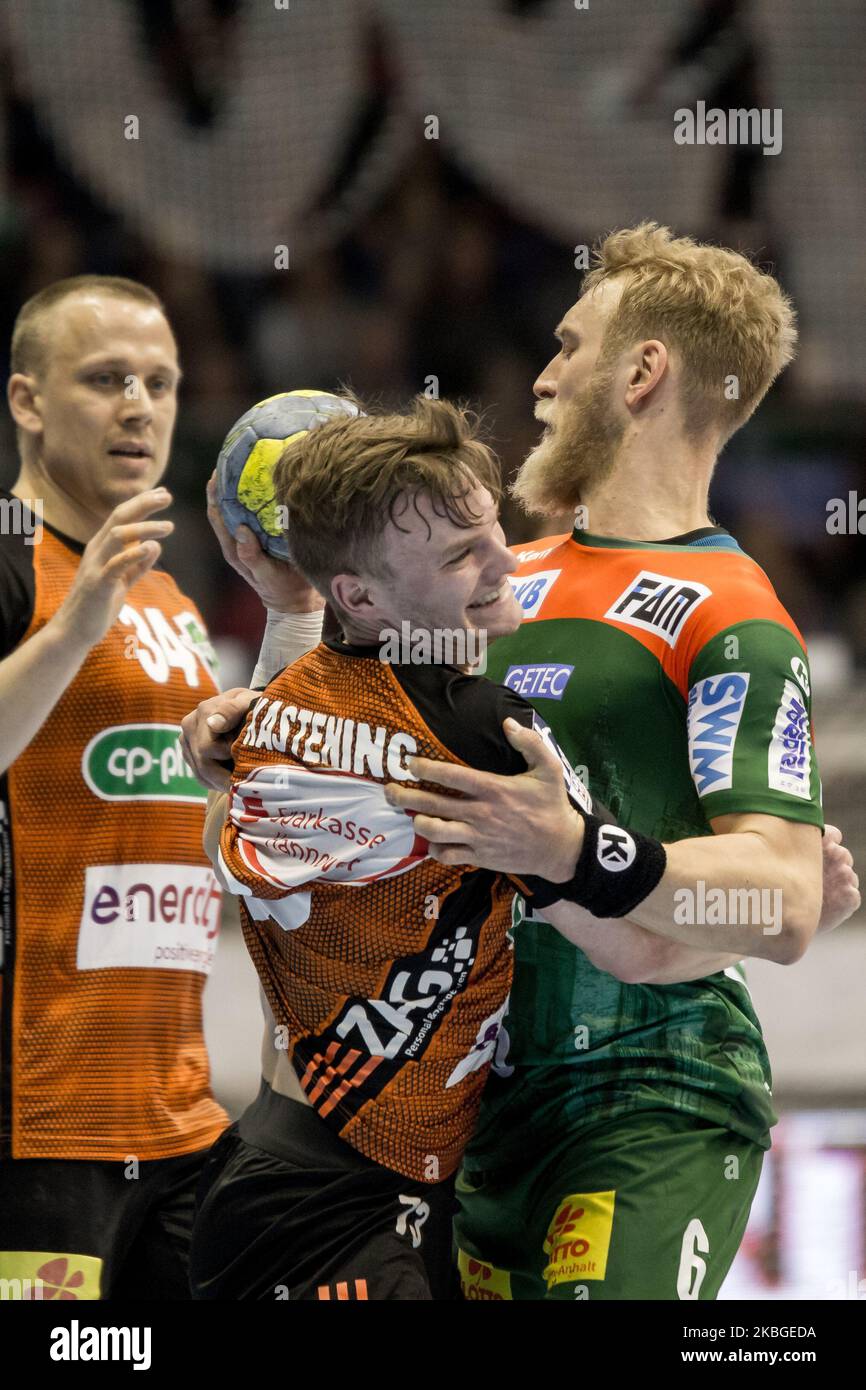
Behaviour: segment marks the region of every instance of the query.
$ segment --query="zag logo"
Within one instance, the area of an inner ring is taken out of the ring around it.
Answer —
[[[741,672],[707,677],[697,682],[690,690],[688,702],[688,740],[690,767],[699,796],[731,788],[733,779],[733,761],[735,744],[749,686],[750,673]]]

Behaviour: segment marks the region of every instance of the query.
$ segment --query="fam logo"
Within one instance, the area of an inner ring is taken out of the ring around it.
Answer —
[[[512,1296],[509,1272],[495,1267],[470,1255],[466,1251],[458,1249],[458,1266],[463,1297],[468,1300],[481,1301],[512,1301]]]
[[[527,576],[513,575],[508,576],[514,590],[515,595],[522,609],[524,618],[533,618],[537,616],[553,585],[562,573],[561,568],[535,573]]]
[[[673,649],[686,619],[712,592],[708,587],[696,581],[688,581],[642,570],[613,603],[604,616],[609,619],[650,632],[661,638]]]
[[[688,743],[691,772],[698,794],[702,797],[710,793],[732,788],[734,749],[750,680],[750,673],[743,672],[709,676],[699,681],[690,689],[688,703]]]

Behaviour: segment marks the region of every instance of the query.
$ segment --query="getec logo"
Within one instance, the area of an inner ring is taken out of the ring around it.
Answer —
[[[502,683],[526,698],[542,698],[561,700],[574,669],[573,665],[543,664],[532,664],[523,666],[513,665],[508,668]]]
[[[613,603],[604,616],[659,636],[673,649],[686,619],[712,592],[706,585],[642,570]]]
[[[104,801],[133,800],[195,802],[206,800],[208,791],[194,776],[182,756],[179,743],[181,729],[175,725],[154,723],[112,726],[101,731],[89,741],[82,756],[82,774],[90,790]]]
[[[694,684],[689,693],[687,722],[690,768],[699,796],[732,788],[734,748],[750,681],[750,673],[729,673],[707,677]]]
[[[524,618],[533,618],[537,615],[551,588],[561,574],[561,568],[536,573],[526,576],[508,576],[516,597],[523,611]]]

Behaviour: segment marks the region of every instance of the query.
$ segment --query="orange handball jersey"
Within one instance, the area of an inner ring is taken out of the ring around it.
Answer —
[[[185,1154],[211,1145],[227,1118],[212,1096],[202,1024],[202,990],[216,948],[221,893],[201,845],[206,793],[182,760],[178,745],[180,719],[203,698],[215,693],[211,653],[200,614],[166,573],[152,570],[134,585],[107,636],[95,646],[31,743],[8,769],[1,792],[4,941],[0,1051],[2,1151],[14,1158],[121,1160],[132,1154],[143,1161]],[[45,528],[38,544],[3,536],[0,576],[4,646],[8,656],[11,613],[31,613],[19,641],[27,641],[56,613],[74,580],[84,547]]]
[[[410,815],[389,805],[383,793],[386,782],[413,780],[405,762],[412,754],[512,774],[526,767],[504,736],[501,722],[509,715],[529,724],[533,712],[518,695],[445,665],[389,665],[378,659],[378,650],[327,641],[283,671],[255,703],[233,748],[235,764],[228,814],[221,836],[218,872],[225,887],[240,897],[245,937],[285,1046],[307,1097],[321,1119],[367,1158],[417,1181],[438,1181],[455,1170],[472,1131],[507,1004],[513,964],[509,936],[514,888],[504,876],[473,868],[445,866],[431,859]]]

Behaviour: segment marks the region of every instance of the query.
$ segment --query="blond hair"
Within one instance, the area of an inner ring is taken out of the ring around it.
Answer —
[[[623,293],[606,326],[601,357],[607,362],[638,341],[656,337],[677,352],[682,362],[682,404],[686,433],[694,439],[720,428],[723,442],[746,422],[781,371],[794,357],[797,340],[794,308],[776,279],[735,251],[699,243],[688,237],[674,237],[669,229],[651,221],[607,235],[594,250],[594,265],[583,281],[583,292],[591,292],[605,280],[618,276],[627,277]]]
[[[329,582],[339,573],[368,574],[387,579],[391,573],[382,553],[382,535],[389,521],[400,530],[400,517],[421,493],[430,499],[434,512],[465,528],[481,520],[467,499],[478,483],[497,498],[501,495],[501,473],[494,454],[478,436],[478,418],[450,403],[418,396],[405,414],[368,412],[357,417],[337,417],[303,435],[283,452],[274,469],[274,496],[283,513],[293,560],[302,573],[333,603]]]

